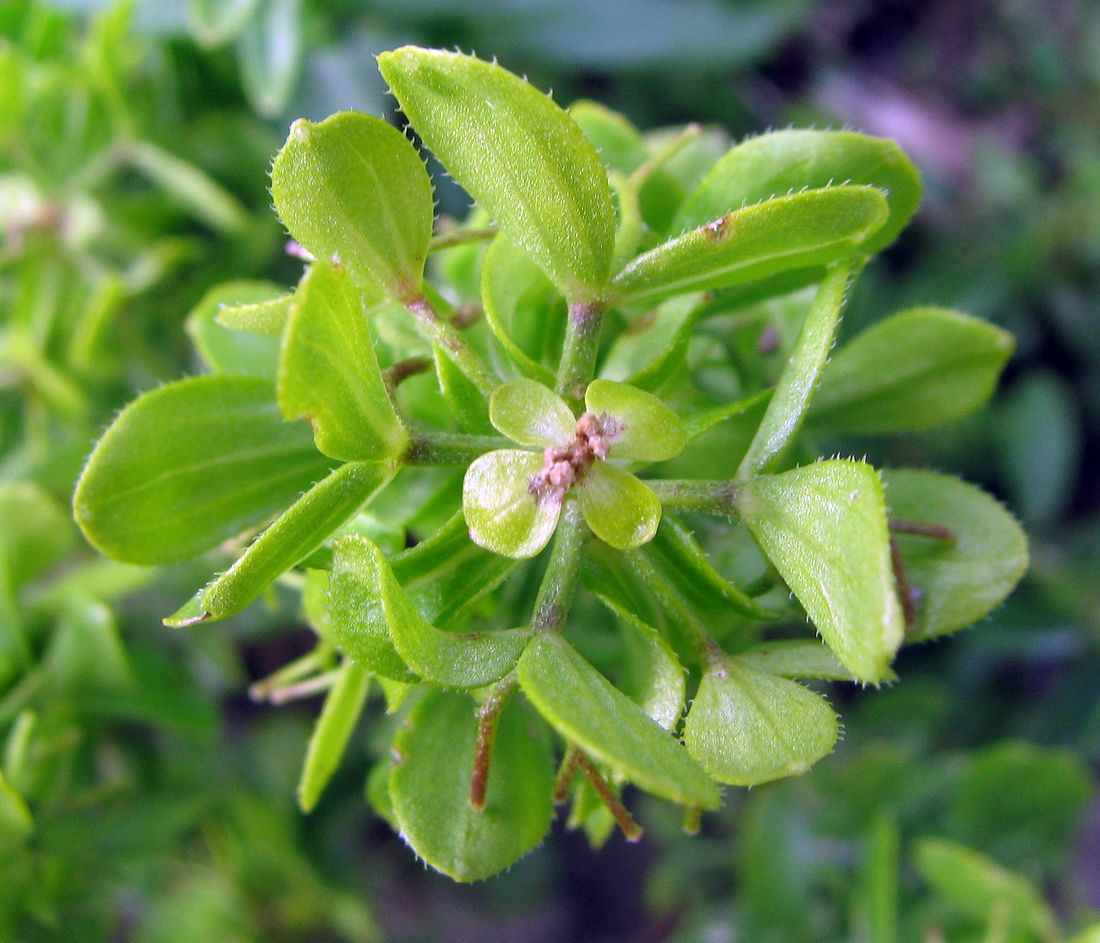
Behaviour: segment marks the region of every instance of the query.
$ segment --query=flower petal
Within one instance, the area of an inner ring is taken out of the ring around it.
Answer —
[[[576,419],[564,400],[544,385],[529,379],[519,379],[502,384],[493,392],[490,402],[490,419],[494,427],[507,437],[523,445],[541,447],[556,445],[568,445],[574,438]]]
[[[660,501],[652,491],[632,474],[598,460],[589,470],[576,490],[584,518],[595,535],[614,548],[622,550],[635,548],[651,540],[656,532],[662,513]]]
[[[481,547],[512,558],[532,557],[545,547],[555,529],[561,508],[561,499],[540,499],[529,492],[530,481],[543,467],[542,455],[520,450],[497,450],[481,456],[470,465],[465,476],[463,490],[463,511],[472,540]]]
[[[662,461],[676,456],[686,446],[686,436],[681,419],[657,397],[652,394],[627,384],[606,380],[595,380],[588,386],[585,396],[586,409],[595,415],[606,414],[623,426],[610,440],[610,457],[651,461]]]

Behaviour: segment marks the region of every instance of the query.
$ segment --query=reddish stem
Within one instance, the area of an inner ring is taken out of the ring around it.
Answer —
[[[634,819],[619,797],[596,768],[588,756],[578,751],[577,765],[592,785],[601,800],[609,810],[626,839],[631,842],[638,842],[643,834],[643,829]]]

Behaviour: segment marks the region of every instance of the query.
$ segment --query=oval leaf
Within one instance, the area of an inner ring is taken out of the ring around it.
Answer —
[[[313,426],[317,447],[321,452],[344,461],[389,461],[400,455],[408,444],[409,435],[396,412],[380,372],[370,331],[359,297],[345,269],[324,261],[313,264],[294,295],[279,364],[278,403],[286,418],[309,418]]]
[[[428,865],[463,883],[482,880],[506,869],[538,845],[549,829],[553,811],[550,797],[554,776],[552,758],[544,735],[532,735],[532,725],[520,703],[505,705],[496,731],[484,810],[474,812],[468,801],[478,727],[476,704],[466,695],[432,691],[418,704],[396,736],[393,747],[400,758],[388,776],[392,810],[403,838]]]
[[[284,422],[275,404],[272,384],[259,378],[223,375],[186,379],[143,395],[123,410],[95,447],[74,494],[74,515],[89,541],[106,555],[126,562],[148,564],[184,559],[202,553],[291,503],[299,494],[327,472],[333,462],[316,452],[307,424]]]
[[[954,542],[901,534],[896,537],[910,584],[919,592],[915,624],[908,641],[931,638],[961,629],[984,617],[1007,597],[1028,567],[1028,546],[1025,534],[1008,511],[984,491],[957,478],[928,471],[894,470],[882,473],[891,517],[947,527],[958,536]]]
[[[890,140],[844,131],[789,130],[765,134],[742,142],[717,162],[679,211],[673,232],[700,226],[734,209],[768,200],[774,196],[809,187],[819,188],[837,184],[863,184],[883,190],[889,205],[889,220],[864,242],[862,249],[871,254],[892,242],[912,216],[920,202],[921,188],[919,173],[897,144]]]
[[[850,672],[840,661],[830,648],[816,640],[782,639],[759,644],[737,654],[734,659],[738,665],[787,679],[817,679],[841,681],[855,680]],[[884,680],[896,680],[893,671],[886,673]]]
[[[434,212],[432,186],[426,169],[413,144],[400,132],[381,119],[358,113],[340,112],[317,124],[302,120],[296,121],[272,168],[272,192],[277,213],[293,237],[319,260],[339,259],[371,301],[387,295],[406,301],[419,295],[433,223]]]
[[[335,683],[326,696],[325,703],[311,736],[298,789],[299,806],[305,813],[312,811],[343,756],[349,738],[358,720],[367,696],[371,676],[365,668],[347,660],[341,667]]]
[[[792,681],[727,661],[709,667],[704,674],[685,723],[685,743],[688,750],[715,780],[733,785],[750,786],[806,772],[811,765],[831,751],[839,735],[838,719],[823,697]]]
[[[574,122],[551,99],[503,68],[462,54],[407,46],[378,56],[380,70],[418,133],[459,183],[484,207],[505,232],[537,262],[571,301],[590,301],[600,299],[607,282],[614,245],[615,217],[606,175],[597,153]]]
[[[541,634],[531,641],[518,663],[518,676],[523,690],[542,716],[567,740],[646,790],[674,802],[715,809],[722,800],[716,787],[670,733],[665,730],[628,697],[613,686],[558,635]]]
[[[775,476],[761,476],[743,484],[736,500],[738,511],[761,547],[805,609],[821,636],[857,680],[875,683],[885,679],[891,659],[903,640],[904,622],[893,575],[882,485],[876,471],[865,463],[847,460],[822,461]]]
[[[881,193],[870,187],[833,187],[782,197],[722,215],[702,226],[657,247],[631,261],[614,279],[612,291],[622,300],[648,299],[723,287],[763,278],[785,270],[823,265],[850,255],[868,234],[878,229],[886,218],[886,203]]]
[[[944,308],[926,307],[900,312],[869,328],[841,349],[825,366],[809,417],[818,426],[864,434],[889,433],[923,429],[954,421],[974,411],[992,395],[999,375],[1016,346],[1012,335],[986,322]]]

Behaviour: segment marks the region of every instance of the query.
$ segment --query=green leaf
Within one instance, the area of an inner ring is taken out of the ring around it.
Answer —
[[[243,331],[273,337],[281,337],[289,316],[293,294],[285,291],[266,300],[250,303],[222,304],[215,315],[215,320],[225,327],[235,331]]]
[[[758,205],[731,211],[634,259],[614,279],[611,290],[622,301],[655,298],[729,286],[766,277],[785,270],[828,264],[852,255],[862,239],[879,228],[886,216],[886,204],[881,192],[869,187],[831,187],[773,199]]]
[[[294,89],[301,63],[301,0],[259,0],[258,10],[245,27],[238,40],[237,51],[240,63],[242,83],[246,94],[255,109],[264,117],[275,118],[284,110]]]
[[[212,372],[259,376],[274,382],[278,373],[279,345],[278,337],[232,329],[221,320],[222,308],[229,306],[250,308],[282,297],[285,293],[273,283],[243,280],[220,284],[209,290],[191,312],[186,323],[187,331],[204,362]]]
[[[568,113],[594,147],[605,165],[624,174],[630,174],[648,158],[647,150],[641,135],[625,116],[593,101],[579,100],[570,105]]]
[[[524,692],[542,716],[569,742],[620,773],[645,790],[674,802],[715,809],[722,800],[716,787],[670,733],[665,730],[628,697],[613,686],[559,636],[544,634],[535,637],[521,656],[517,673]]]
[[[482,435],[493,434],[494,430],[489,420],[488,403],[477,387],[455,364],[440,346],[433,346],[433,359],[441,391],[449,406],[464,431],[471,434]]]
[[[983,321],[947,309],[926,307],[900,312],[869,328],[841,349],[826,365],[809,415],[815,425],[856,433],[891,433],[929,428],[962,418],[981,406],[993,394],[999,374],[1016,346],[1012,335]]]
[[[769,401],[763,418],[737,471],[737,478],[743,480],[766,469],[775,462],[799,428],[808,409],[833,342],[845,297],[851,265],[850,261],[838,264],[827,271],[804,322],[794,349]]]
[[[185,559],[211,548],[251,526],[293,501],[310,484],[327,473],[332,461],[317,453],[307,424],[284,422],[277,409],[271,384],[259,378],[223,375],[186,379],[143,395],[124,409],[96,446],[79,480],[74,497],[74,515],[89,541],[104,554],[125,562],[149,564]]]
[[[818,679],[840,681],[851,681],[856,680],[831,649],[816,640],[782,639],[759,644],[737,654],[734,659],[739,665],[765,673],[789,679]],[[891,681],[897,679],[892,671],[887,671],[882,680]]]
[[[378,56],[380,70],[418,133],[451,174],[547,274],[572,303],[600,300],[606,286],[614,244],[615,217],[605,173],[599,157],[576,124],[549,98],[507,70],[469,56],[408,46]]]
[[[633,386],[656,393],[670,380],[685,363],[694,326],[706,305],[706,295],[690,294],[670,299],[651,311],[640,316],[616,337],[600,367],[601,378],[629,383]]]
[[[426,621],[398,582],[391,567],[376,545],[361,539],[364,578],[377,589],[378,601],[395,649],[403,661],[425,681],[451,688],[468,688],[481,687],[501,678],[514,667],[530,636],[530,630],[523,629],[501,632],[484,632],[462,635],[439,630]]]
[[[244,27],[257,7],[258,0],[189,0],[187,7],[187,16],[189,28],[200,45],[207,48],[216,47],[236,37]]]
[[[984,924],[995,919],[1010,933],[1035,933],[1045,940],[1059,939],[1056,918],[1037,887],[1023,876],[1004,868],[991,859],[967,847],[940,838],[924,838],[917,842],[913,857],[917,869],[937,894],[957,905],[966,915]]]
[[[416,706],[394,740],[394,750],[400,758],[389,775],[392,806],[402,837],[428,865],[463,883],[483,880],[505,869],[536,847],[548,831],[553,813],[550,796],[554,774],[552,759],[544,734],[532,736],[531,724],[521,704],[511,703],[504,707],[494,741],[485,809],[474,812],[468,801],[478,725],[476,706],[467,695],[433,691]]]
[[[883,227],[866,239],[862,247],[866,253],[875,253],[893,241],[912,216],[921,200],[920,174],[894,141],[850,132],[790,130],[765,134],[745,141],[728,152],[711,169],[696,191],[686,200],[678,213],[674,231],[700,226],[742,206],[756,204],[787,192],[840,184],[870,185],[883,191],[889,205],[889,217]]]
[[[954,477],[926,471],[894,470],[882,473],[889,510],[893,518],[947,527],[959,537],[956,542],[900,534],[896,537],[910,584],[919,591],[916,623],[907,641],[928,639],[963,628],[984,617],[1007,597],[1028,567],[1028,539],[1010,513],[984,491]]]
[[[124,689],[132,685],[133,677],[118,625],[111,608],[102,602],[83,596],[75,595],[68,598],[58,616],[45,659],[46,669],[51,683],[70,696],[91,696]]]
[[[303,812],[311,812],[315,807],[325,787],[338,766],[360,715],[369,689],[370,673],[360,665],[346,660],[341,667],[336,681],[326,697],[324,706],[311,736],[298,788],[299,805]]]
[[[372,544],[358,535],[350,535],[336,540],[333,550],[333,562],[329,580],[329,622],[333,637],[348,657],[363,666],[365,670],[396,681],[409,682],[417,680],[396,651],[380,606]]]
[[[365,314],[353,283],[342,268],[324,261],[313,264],[294,295],[279,364],[278,397],[280,409],[288,419],[305,417],[311,420],[318,450],[342,461],[390,461],[401,455],[409,441],[408,432],[397,415],[380,372]]]
[[[750,786],[806,772],[811,765],[831,751],[839,734],[838,719],[825,699],[797,683],[727,660],[707,667],[687,717],[684,734],[686,747],[711,777],[726,784]]]
[[[560,302],[560,297],[540,268],[502,233],[492,243],[485,256],[481,277],[481,290],[486,320],[495,339],[521,374],[549,386],[554,386],[556,378],[555,370],[541,359],[554,347],[550,335],[555,336],[563,331],[566,316],[563,303],[560,312],[554,309],[555,302]],[[556,345],[555,358],[560,352],[560,339]]]
[[[576,419],[563,399],[544,385],[533,380],[519,379],[502,384],[493,393],[490,402],[490,420],[495,428],[510,439],[523,445],[541,448],[554,445],[563,446],[572,442],[575,433]]]
[[[462,514],[457,514],[432,536],[394,558],[391,563],[394,576],[422,619],[429,625],[448,626],[491,591],[516,567],[513,560],[485,551],[471,542]],[[354,534],[336,541],[333,555],[329,615],[333,637],[350,656],[383,676],[403,681],[415,679],[394,647],[382,601],[375,562],[369,542]]]
[[[241,233],[249,225],[249,214],[235,196],[197,167],[149,142],[136,141],[129,144],[126,153],[134,167],[184,207],[195,217],[217,232],[234,234]]]
[[[610,456],[616,459],[632,459],[654,462],[667,460],[679,454],[687,443],[683,424],[677,415],[653,394],[629,385],[608,380],[596,379],[588,386],[585,395],[585,404],[588,411],[599,416],[606,413],[618,428],[610,438]]]
[[[654,628],[634,618],[627,612],[619,610],[623,651],[624,678],[621,689],[652,718],[666,730],[675,730],[681,720],[686,692],[685,671],[672,649]]]
[[[293,237],[319,260],[339,259],[371,302],[390,296],[406,302],[419,296],[433,223],[433,192],[428,173],[414,145],[400,132],[381,119],[354,112],[340,112],[317,124],[298,119],[292,126],[286,143],[276,158],[272,171],[272,192],[277,213]]]
[[[903,640],[904,622],[893,575],[882,485],[877,472],[868,464],[849,460],[822,461],[775,476],[761,476],[743,484],[736,500],[738,511],[762,549],[798,599],[827,644],[858,681],[877,683],[885,678],[891,659]]]
[[[702,626],[718,628],[746,617],[757,620],[772,620],[775,614],[761,606],[717,571],[704,550],[688,528],[674,516],[664,513],[655,538],[645,549],[646,557],[655,568],[663,574],[694,612]]]
[[[391,480],[396,472],[396,466],[365,462],[346,464],[336,469],[312,487],[266,529],[234,564],[198,594],[198,607],[189,604],[164,622],[169,625],[184,626],[204,621],[224,619],[242,610],[279,576],[311,554]]]
[[[498,450],[480,456],[468,468],[464,479],[462,505],[471,538],[478,545],[493,552],[517,559],[535,556],[544,548],[554,533],[561,510],[561,499],[552,495],[542,498],[532,493],[530,487],[532,479],[544,466],[543,455],[536,453],[517,450]]]
[[[616,549],[626,550],[641,546],[652,539],[660,522],[662,510],[660,501],[649,488],[632,474],[602,461],[596,461],[575,489],[582,513],[588,526],[597,537]]]
[[[455,620],[490,592],[516,568],[515,561],[480,548],[472,542],[463,514],[459,511],[433,535],[393,558],[392,566],[398,581],[412,600],[423,618],[430,624],[442,626]]]

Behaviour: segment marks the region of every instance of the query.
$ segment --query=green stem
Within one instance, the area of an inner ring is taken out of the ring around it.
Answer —
[[[532,625],[536,632],[563,632],[578,580],[581,550],[589,532],[574,501],[568,501],[565,506],[557,529],[549,563],[546,570],[534,605]]]
[[[659,498],[665,510],[677,512],[685,511],[708,514],[729,518],[736,516],[736,499],[738,490],[734,482],[717,480],[674,480],[648,479],[644,482]]]
[[[405,464],[421,466],[450,466],[465,467],[481,455],[494,450],[511,447],[513,443],[503,437],[466,435],[458,433],[436,432],[419,432],[413,431],[404,459]]]
[[[428,249],[429,253],[474,241],[481,241],[490,239],[496,236],[500,230],[491,226],[483,228],[466,228],[458,227],[446,230],[432,237]]]
[[[633,171],[629,178],[630,182],[639,188],[658,170],[685,147],[689,143],[700,136],[703,128],[697,123],[689,123],[680,132],[637,168]]]
[[[605,307],[604,302],[585,302],[569,304],[565,338],[557,378],[557,391],[574,406],[579,405],[583,398],[585,390],[594,377],[602,323]]]
[[[487,400],[501,382],[478,353],[469,346],[456,329],[422,293],[404,302],[405,309],[410,312],[421,335],[439,347],[461,372],[467,376]]]

